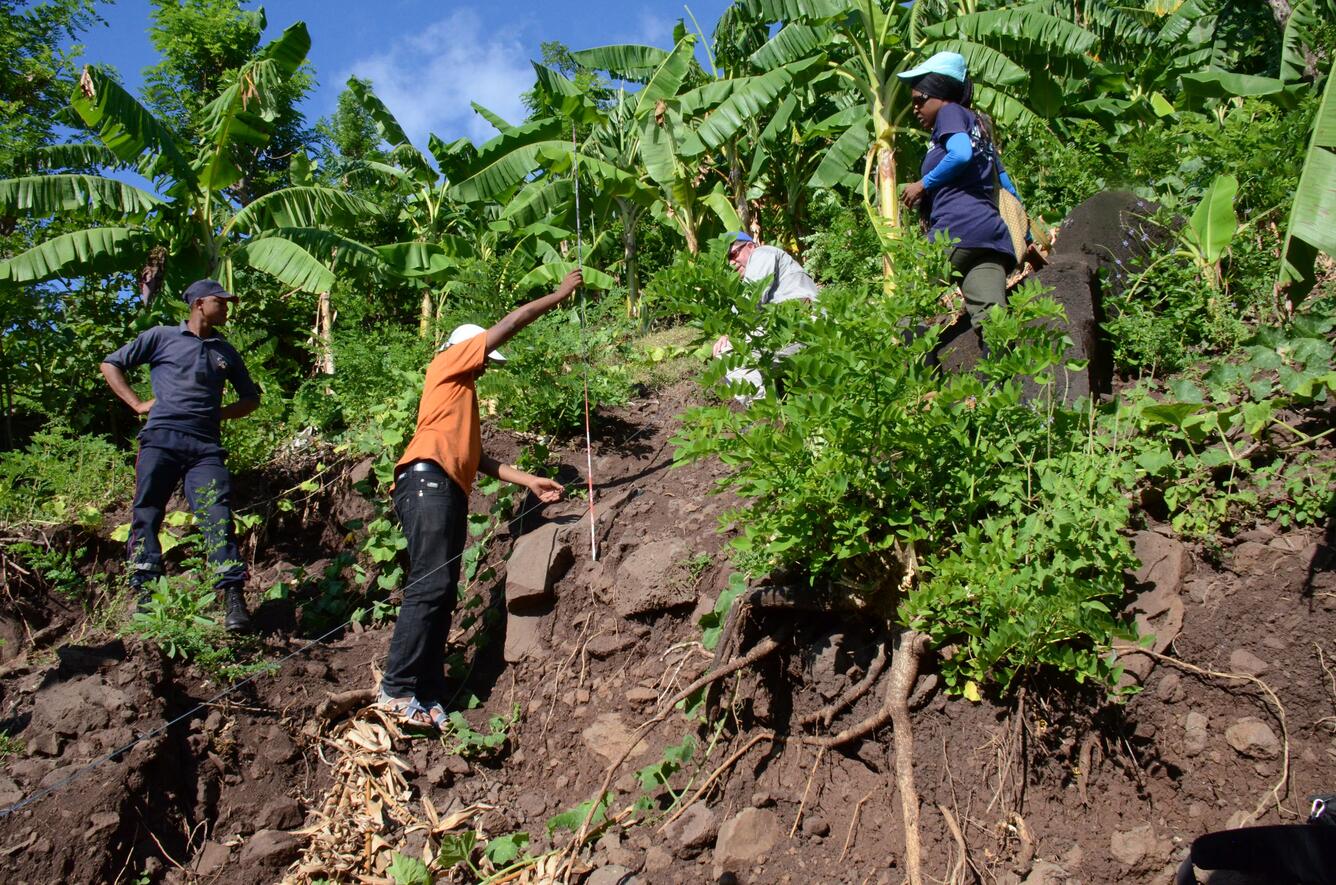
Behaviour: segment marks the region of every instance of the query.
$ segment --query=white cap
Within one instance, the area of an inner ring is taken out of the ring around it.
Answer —
[[[446,341],[437,351],[440,352],[451,346],[471,339],[480,334],[485,334],[487,330],[483,327],[475,324],[467,323],[455,328]],[[494,350],[487,355],[488,359],[497,362],[504,362],[508,359],[497,350]]]

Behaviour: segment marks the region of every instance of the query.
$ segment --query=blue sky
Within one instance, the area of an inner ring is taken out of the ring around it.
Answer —
[[[469,108],[474,100],[513,121],[523,117],[518,95],[533,84],[531,59],[538,59],[542,41],[559,40],[576,49],[612,43],[639,42],[670,48],[674,24],[687,13],[679,0],[585,0],[511,0],[489,3],[438,3],[422,0],[277,0],[264,5],[269,25],[267,39],[298,19],[306,22],[312,37],[311,61],[319,84],[303,108],[310,122],[331,113],[349,74],[371,78],[375,89],[417,144],[425,147],[426,134],[433,131],[448,141],[463,134],[481,143],[496,131]],[[107,25],[96,25],[84,36],[85,60],[115,65],[132,91],[139,90],[142,69],[158,60],[147,33],[151,8],[148,0],[120,0],[99,7]],[[707,36],[728,4],[727,0],[695,0],[689,5]]]

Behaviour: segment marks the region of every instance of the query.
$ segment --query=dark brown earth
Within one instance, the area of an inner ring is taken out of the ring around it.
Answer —
[[[397,741],[410,787],[442,813],[480,803],[480,841],[523,829],[533,854],[569,843],[570,833],[547,836],[545,821],[593,796],[608,776],[620,811],[645,793],[634,774],[688,735],[695,737],[695,759],[669,782],[686,797],[733,752],[746,749],[688,811],[664,827],[671,796],[659,790],[638,825],[628,814],[580,856],[590,882],[901,882],[905,879],[900,799],[894,788],[890,730],[822,755],[801,736],[835,732],[873,712],[881,698],[868,695],[824,729],[799,723],[860,677],[887,636],[882,626],[849,614],[763,610],[741,632],[743,650],[764,635],[787,635],[778,651],[724,683],[725,728],[703,728],[674,711],[610,777],[608,766],[660,704],[712,665],[698,626],[730,574],[716,522],[728,502],[706,492],[722,468],[708,463],[673,469],[670,439],[679,413],[697,394],[686,383],[601,417],[595,442],[600,557],[591,562],[584,501],[552,505],[500,529],[489,557],[499,574],[471,588],[490,617],[454,637],[464,654],[462,692],[481,703],[466,716],[476,729],[518,707],[519,719],[496,756],[470,761],[433,740]],[[1165,883],[1193,837],[1259,812],[1258,822],[1294,822],[1306,815],[1305,796],[1336,789],[1336,545],[1332,530],[1250,531],[1210,556],[1151,524],[1135,538],[1144,566],[1129,595],[1171,663],[1140,656],[1144,690],[1123,704],[1109,703],[1089,688],[1032,681],[1008,703],[973,703],[940,693],[930,654],[915,693],[914,733],[926,872],[935,882]],[[178,717],[185,719],[0,821],[0,878],[7,882],[279,881],[294,867],[331,785],[332,743],[346,723],[322,723],[315,709],[329,694],[372,686],[390,629],[346,630],[211,704],[221,687],[151,648],[93,627],[83,612],[17,578],[6,586],[2,626],[8,656],[0,672],[0,728],[23,740],[25,751],[0,762],[0,809]],[[345,467],[300,513],[274,514],[252,563],[254,599],[295,564],[317,574],[344,549],[347,520],[367,516]],[[572,558],[555,586],[555,604],[505,621],[505,562],[517,535],[536,533],[544,522],[556,522]],[[303,648],[316,624],[291,601],[265,603],[263,652],[277,658]],[[242,484],[241,511],[300,481],[301,468],[291,474]],[[553,452],[568,477],[583,472],[584,449],[572,443]],[[522,441],[496,435],[487,444],[497,456],[514,457]],[[386,827],[386,841],[421,848],[422,838]],[[96,549],[96,569],[116,561],[115,544]],[[1258,681],[1219,678],[1210,672],[1252,674]],[[460,866],[439,881],[469,881]],[[490,503],[475,494],[475,513]]]

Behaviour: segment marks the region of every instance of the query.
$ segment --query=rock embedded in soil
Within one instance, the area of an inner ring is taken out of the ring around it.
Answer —
[[[585,879],[585,885],[641,885],[642,880],[634,875],[633,871],[622,865],[610,864],[596,870]]]
[[[667,850],[660,846],[655,845],[646,850],[644,861],[644,869],[646,873],[656,873],[667,869],[673,865],[673,857]]]
[[[228,861],[230,854],[230,850],[227,846],[217,842],[210,841],[205,843],[195,857],[192,867],[196,876],[206,880],[213,876],[222,872]]]
[[[671,609],[696,602],[695,590],[683,573],[682,564],[686,559],[689,551],[684,541],[674,539],[670,541],[641,544],[629,553],[617,567],[614,605],[618,614],[625,618]]]
[[[1116,860],[1128,867],[1135,867],[1141,864],[1146,858],[1155,859],[1161,847],[1150,824],[1144,824],[1127,831],[1115,831],[1111,837],[1110,852]]]
[[[1065,885],[1069,882],[1070,877],[1066,870],[1057,864],[1048,861],[1040,860],[1035,862],[1030,872],[1020,885]]]
[[[804,833],[810,836],[819,837],[824,837],[830,834],[830,825],[824,818],[817,816],[806,816],[803,821],[801,828]]]
[[[1280,742],[1268,724],[1256,717],[1243,717],[1235,722],[1226,729],[1225,736],[1228,743],[1239,753],[1250,758],[1259,759],[1274,759],[1280,754]]]
[[[633,645],[638,641],[634,637],[624,633],[603,633],[592,638],[585,644],[585,649],[590,656],[600,660],[608,658],[623,651]]]
[[[685,809],[681,816],[663,828],[663,836],[678,850],[679,856],[688,857],[692,856],[713,843],[719,831],[718,816],[702,802],[697,802]]]
[[[1236,649],[1231,653],[1229,664],[1231,672],[1254,676],[1259,676],[1269,669],[1269,665],[1256,655],[1245,649]]]
[[[1193,710],[1184,717],[1184,738],[1183,751],[1185,755],[1190,757],[1200,755],[1206,748],[1209,735],[1209,721],[1206,716]]]
[[[296,856],[300,848],[299,838],[291,833],[277,830],[262,830],[257,832],[245,843],[240,856],[240,863],[244,866],[267,866],[271,867],[284,865]]]
[[[593,722],[581,732],[581,737],[590,750],[602,756],[610,763],[618,759],[633,741],[632,730],[627,727],[617,713],[610,712],[599,715]],[[641,755],[645,752],[645,746],[642,742],[631,755],[633,757]]]
[[[557,540],[559,526],[555,523],[547,523],[517,539],[507,563],[506,588],[506,601],[508,609],[515,611],[551,602],[553,585],[566,573],[574,560],[570,546]]]
[[[714,852],[714,872],[717,877],[729,871],[741,877],[755,864],[761,861],[780,840],[783,834],[778,815],[767,809],[747,808],[720,826]]]

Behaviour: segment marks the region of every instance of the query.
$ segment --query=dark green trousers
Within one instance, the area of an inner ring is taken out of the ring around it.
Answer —
[[[980,323],[989,308],[995,305],[1001,306],[1006,304],[1006,280],[1009,267],[1015,266],[1014,256],[989,249],[956,247],[951,252],[949,258],[963,293],[966,310],[975,328],[981,328]]]

